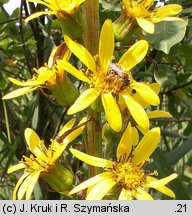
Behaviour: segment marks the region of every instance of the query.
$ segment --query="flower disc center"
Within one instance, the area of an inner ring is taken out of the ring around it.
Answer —
[[[114,166],[113,171],[117,182],[119,186],[124,188],[127,190],[135,190],[139,187],[145,184],[146,180],[146,176],[144,172],[143,173],[139,166],[133,164],[128,162],[124,163],[119,162]]]
[[[93,87],[97,89],[103,93],[112,93],[115,95],[119,93],[119,91],[123,90],[130,85],[132,81],[131,80],[129,77],[129,75],[123,71],[120,65],[117,65],[113,63],[110,63],[109,66],[107,73],[102,70],[104,69],[100,68],[98,69],[97,73],[96,73],[90,78],[91,82],[90,88],[91,87]]]

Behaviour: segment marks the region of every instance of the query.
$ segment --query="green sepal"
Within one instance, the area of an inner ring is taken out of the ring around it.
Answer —
[[[81,41],[82,39],[84,28],[82,24],[83,23],[83,18],[82,13],[79,12],[81,11],[77,11],[75,14],[71,15],[68,14],[60,11],[57,13],[57,17],[62,30],[63,35],[65,35],[69,36],[72,40],[76,40]]]
[[[79,96],[79,92],[78,90],[73,84],[67,76],[66,73],[64,77],[64,78],[56,83],[56,84],[50,87],[49,89],[52,93],[56,100],[59,105],[64,106],[68,106],[73,104],[78,97]]]
[[[63,194],[67,191],[69,191],[73,188],[72,187],[74,180],[74,176],[72,172],[68,169],[63,166],[59,163],[57,162],[53,168],[49,172],[42,175],[43,180],[44,180],[50,185],[53,190],[59,193]]]
[[[99,97],[96,99],[97,100],[93,102],[91,106],[91,109],[97,112],[101,112],[104,111],[103,105],[102,104],[101,97]]]

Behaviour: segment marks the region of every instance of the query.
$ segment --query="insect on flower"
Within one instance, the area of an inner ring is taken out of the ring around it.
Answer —
[[[144,129],[149,130],[149,120],[143,107],[142,106],[143,103],[148,103],[146,107],[152,105],[157,106],[160,102],[159,98],[154,87],[160,85],[157,83],[151,84],[138,82],[134,80],[130,71],[135,66],[146,56],[148,49],[148,42],[144,40],[138,41],[125,52],[117,63],[112,63],[114,48],[114,34],[113,25],[111,20],[106,20],[102,27],[100,35],[98,54],[93,57],[86,48],[72,40],[72,39],[65,35],[64,38],[68,47],[82,62],[87,68],[86,70],[78,70],[67,62],[62,60],[58,61],[58,65],[66,71],[80,80],[87,83],[89,87],[86,91],[82,92],[73,105],[69,108],[68,113],[70,115],[83,110],[93,104],[97,98],[101,98],[104,109],[106,115],[106,119],[114,131],[120,131],[122,127],[122,118],[118,100],[122,99],[122,103],[126,105],[130,113],[138,124]],[[136,94],[132,95],[131,93],[132,89],[136,90]]]
[[[121,90],[122,90],[131,83],[131,79],[130,81],[128,74],[122,69],[120,65],[116,65],[115,63],[110,62],[109,65],[110,69],[108,73],[110,75],[118,75],[116,76],[117,80],[120,78],[123,80],[123,85],[122,83]]]

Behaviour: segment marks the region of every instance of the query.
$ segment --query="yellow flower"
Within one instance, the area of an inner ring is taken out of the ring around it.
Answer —
[[[72,114],[80,111],[90,106],[101,95],[102,102],[106,115],[107,120],[112,128],[116,131],[120,131],[122,126],[122,119],[118,101],[123,100],[135,121],[145,129],[149,129],[149,120],[143,108],[139,102],[140,98],[148,104],[156,106],[160,103],[159,98],[153,89],[148,84],[136,82],[132,77],[130,70],[144,58],[148,49],[148,42],[144,40],[141,40],[136,43],[128,50],[124,54],[117,63],[112,63],[114,47],[114,35],[112,22],[110,20],[106,20],[101,30],[99,46],[99,54],[95,58],[81,45],[71,40],[69,37],[65,36],[65,40],[69,48],[88,68],[85,72],[82,70],[78,70],[67,62],[63,61],[58,61],[58,65],[71,74],[81,80],[89,84],[89,88],[80,95],[80,96],[70,108],[67,114]]]
[[[9,80],[15,84],[22,87],[4,96],[2,99],[9,99],[17,97],[26,94],[35,90],[39,89],[41,90],[42,88],[49,89],[53,94],[57,101],[60,105],[67,105],[72,104],[77,97],[78,97],[79,93],[78,91],[68,78],[66,73],[62,68],[58,66],[55,59],[62,57],[63,60],[68,61],[71,55],[71,53],[67,48],[66,50],[66,46],[63,42],[63,44],[59,46],[54,48],[50,56],[48,63],[38,69],[38,70],[34,69],[35,73],[37,74],[33,76],[33,78],[26,81],[19,81],[16,79],[10,77]]]
[[[119,200],[130,200],[134,199],[141,200],[153,200],[152,196],[148,192],[148,188],[153,188],[171,197],[175,198],[174,192],[164,185],[177,177],[177,174],[173,174],[167,177],[163,178],[159,180],[153,177],[158,172],[149,173],[149,171],[143,170],[143,167],[149,159],[150,156],[156,148],[159,142],[160,138],[160,128],[154,128],[146,133],[143,138],[138,145],[134,150],[132,149],[131,128],[131,124],[129,124],[121,139],[116,152],[117,157],[117,161],[113,162],[109,160],[103,159],[88,155],[77,150],[71,148],[70,150],[74,156],[90,165],[103,168],[104,172],[93,177],[89,179],[77,186],[68,193],[71,195],[87,188],[88,188],[87,193],[86,200],[98,200],[102,199],[112,190],[118,191],[117,195]]]
[[[41,4],[49,8],[50,9],[49,11],[45,11],[37,12],[28,17],[25,21],[27,22],[42,15],[47,14],[53,14],[57,16],[58,13],[62,13],[70,15],[73,15],[79,8],[79,6],[86,0],[27,0],[30,2]]]
[[[37,182],[39,177],[45,180],[52,188],[54,190],[60,193],[63,193],[70,188],[73,182],[73,174],[67,169],[62,166],[58,160],[61,155],[69,143],[73,141],[77,136],[79,136],[84,128],[84,125],[80,123],[85,123],[86,119],[87,118],[83,118],[76,129],[71,130],[76,120],[75,118],[69,121],[60,131],[55,139],[52,139],[49,148],[44,145],[44,141],[39,139],[39,137],[32,129],[28,128],[25,131],[25,138],[29,149],[32,153],[29,157],[23,156],[23,160],[18,163],[18,164],[13,166],[8,169],[8,173],[11,173],[17,170],[24,169],[24,174],[21,176],[16,185],[13,194],[13,199],[17,199],[21,200],[26,192],[26,200],[30,199],[33,190]],[[61,143],[58,142],[58,139],[61,139],[62,137]],[[64,138],[63,136],[66,132],[66,136]]]
[[[151,11],[150,8],[153,4],[154,0],[123,0],[123,10],[126,15],[127,18],[133,21],[135,21],[136,19],[137,24],[145,31],[151,34],[155,33],[154,32],[154,23],[160,22],[162,21],[166,21],[183,20],[175,16],[174,18],[174,16],[178,14],[182,11],[182,6],[175,4],[166,5],[155,9],[156,10]]]

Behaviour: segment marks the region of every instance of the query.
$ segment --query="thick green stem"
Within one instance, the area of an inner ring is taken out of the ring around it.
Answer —
[[[98,54],[99,40],[99,0],[87,0],[84,5],[85,9],[86,30],[84,36],[84,42],[86,47],[93,56],[97,54]],[[90,107],[88,113],[89,117],[92,117],[93,121],[88,124],[87,129],[87,141],[86,145],[88,154],[93,156],[102,157],[102,150],[101,129],[101,114],[98,112],[93,111]],[[96,175],[99,171],[99,169],[95,167],[90,166],[89,169],[89,175],[90,177]]]
[[[93,120],[87,126],[87,146],[86,144],[88,154],[91,155],[98,157],[102,157],[102,146],[101,129],[101,114],[92,110],[91,111],[91,107],[88,112],[89,117],[91,116]],[[89,167],[89,177],[96,176],[94,175],[98,174],[100,169],[96,167],[90,166]]]
[[[84,39],[85,45],[86,47],[92,55],[98,54],[99,35],[99,0],[86,0],[84,6],[85,10],[85,14],[86,26],[87,28],[85,32]]]

